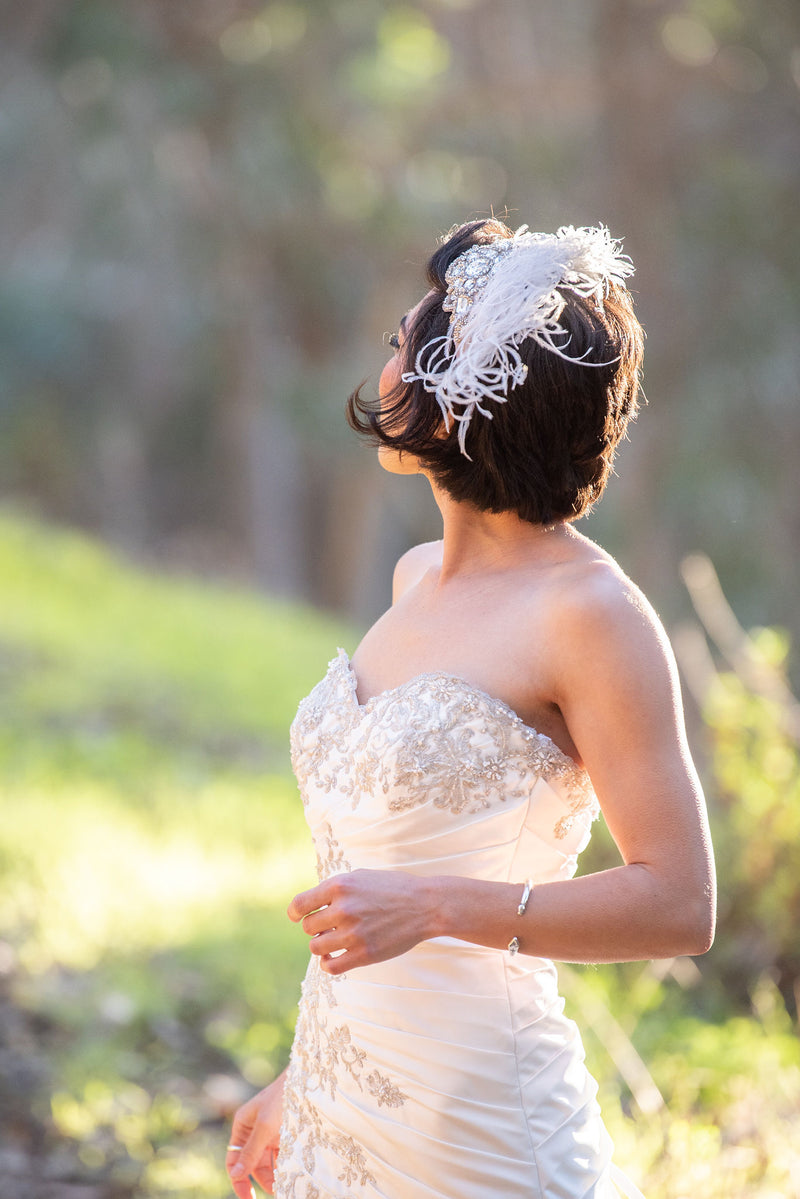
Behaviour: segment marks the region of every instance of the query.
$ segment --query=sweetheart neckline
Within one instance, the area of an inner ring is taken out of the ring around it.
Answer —
[[[589,780],[587,770],[559,747],[555,741],[532,725],[527,724],[509,704],[453,672],[442,670],[420,672],[401,683],[377,692],[361,703],[357,693],[358,679],[354,666],[346,650],[338,646],[338,655],[332,664],[341,663],[345,669],[354,706],[357,710],[365,713],[378,702],[401,693],[415,684],[438,680],[447,680],[461,685],[465,690],[506,715],[515,725],[544,742],[568,768]]]

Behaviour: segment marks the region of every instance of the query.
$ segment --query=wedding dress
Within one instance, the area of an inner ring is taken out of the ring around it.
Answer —
[[[553,962],[442,937],[426,941],[391,960],[330,977],[310,958],[286,1084],[275,1193],[277,1199],[616,1199],[641,1195],[611,1162],[612,1145],[601,1118],[576,1025],[564,1016]],[[508,706],[450,673],[424,673],[359,705],[355,675],[342,649],[323,679],[300,705],[291,733],[293,764],[316,848],[320,878],[363,867],[517,882],[541,883],[572,877],[598,808],[587,775],[548,738],[527,726]]]

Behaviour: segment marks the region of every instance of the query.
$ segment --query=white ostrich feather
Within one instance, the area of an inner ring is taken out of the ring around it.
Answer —
[[[530,233],[524,225],[509,239],[500,239],[485,246],[473,246],[454,260],[447,272],[448,294],[442,306],[451,313],[448,335],[430,340],[416,357],[415,370],[402,374],[405,382],[419,381],[438,401],[447,431],[456,420],[460,451],[469,459],[464,443],[473,412],[493,418],[485,403],[506,403],[510,391],[524,381],[528,371],[517,349],[528,338],[563,358],[590,366],[608,365],[568,355],[569,334],[560,322],[565,303],[564,290],[603,302],[610,281],[622,283],[635,268],[604,226],[577,228],[565,225],[553,235]]]

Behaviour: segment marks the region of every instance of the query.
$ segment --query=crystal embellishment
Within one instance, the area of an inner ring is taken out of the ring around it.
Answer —
[[[450,313],[450,329],[454,342],[457,346],[461,339],[468,314],[474,302],[480,298],[491,275],[498,264],[514,246],[513,239],[508,238],[483,245],[474,245],[457,257],[444,275],[448,286],[447,296],[442,304],[443,310]]]

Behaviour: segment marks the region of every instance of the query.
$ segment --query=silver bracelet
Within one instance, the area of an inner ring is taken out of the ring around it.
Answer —
[[[517,915],[521,917],[525,913],[529,899],[533,889],[533,884],[532,879],[528,878],[525,883],[523,893],[519,904],[517,908]],[[514,936],[509,943],[507,948],[510,955],[513,956],[520,950],[520,944],[517,936]]]

